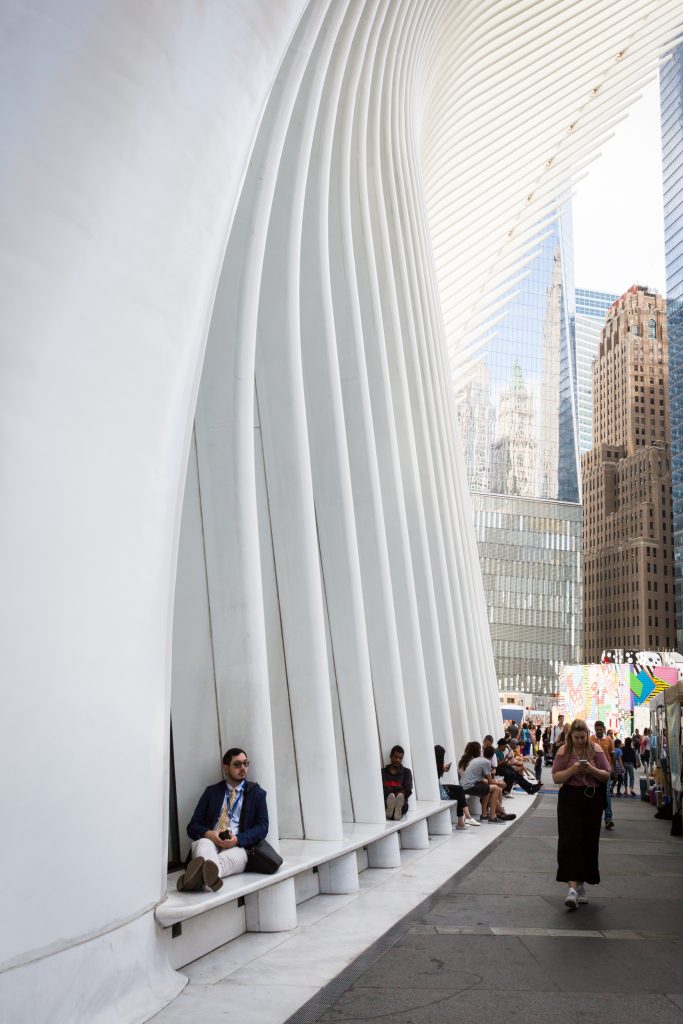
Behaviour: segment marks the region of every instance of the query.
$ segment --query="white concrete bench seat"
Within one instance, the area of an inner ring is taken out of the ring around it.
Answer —
[[[279,848],[284,863],[274,875],[245,873],[225,878],[219,892],[177,892],[176,884],[180,871],[169,873],[167,897],[156,907],[155,918],[167,937],[170,959],[177,968],[246,931],[285,931],[296,927],[296,905],[319,893],[353,893],[359,889],[358,872],[366,867],[397,868],[401,865],[400,849],[427,849],[430,834],[445,835],[451,833],[456,801],[416,801],[400,821],[386,821],[380,824],[344,823],[342,839],[334,841],[280,839]]]
[[[157,922],[164,928],[204,913],[212,908],[247,895],[265,887],[276,884],[303,872],[375,843],[387,836],[401,832],[417,822],[427,822],[428,830],[433,816],[448,810],[448,831],[450,831],[450,808],[455,806],[455,801],[421,801],[415,803],[400,821],[386,821],[383,825],[355,823],[344,823],[343,839],[336,841],[294,840],[280,840],[279,851],[284,863],[274,875],[246,873],[224,878],[222,887],[217,893],[207,892],[180,893],[175,886],[182,871],[169,873],[167,897],[156,907],[155,915]]]

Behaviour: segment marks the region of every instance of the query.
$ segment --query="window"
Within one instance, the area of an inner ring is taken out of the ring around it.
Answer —
[[[649,339],[656,339],[656,323],[654,319],[649,319]]]

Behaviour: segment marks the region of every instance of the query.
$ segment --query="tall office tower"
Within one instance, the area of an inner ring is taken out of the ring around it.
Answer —
[[[555,692],[561,663],[580,661],[582,632],[581,508],[578,502],[579,489],[571,225],[568,205],[559,212],[490,339],[482,357],[458,388],[456,396],[499,688],[540,695]]]
[[[683,45],[680,45],[663,66],[660,75],[660,84],[666,267],[669,344],[669,376],[674,539],[676,586],[676,631],[677,649],[683,649]]]
[[[593,366],[593,448],[582,456],[584,516],[584,655],[587,661],[597,661],[603,648],[672,649],[675,637],[675,611],[668,392],[668,351],[666,303],[660,294],[635,285],[611,306],[602,335],[598,357]]]
[[[576,304],[575,332],[578,421],[578,445],[581,455],[592,448],[592,363],[598,354],[602,331],[609,308],[618,297],[616,294],[578,288],[575,292]]]

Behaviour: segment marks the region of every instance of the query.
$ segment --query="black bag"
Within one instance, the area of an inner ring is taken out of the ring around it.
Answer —
[[[254,847],[247,851],[247,863],[245,868],[245,872],[254,872],[268,874],[272,874],[276,872],[283,862],[283,859],[264,838]]]

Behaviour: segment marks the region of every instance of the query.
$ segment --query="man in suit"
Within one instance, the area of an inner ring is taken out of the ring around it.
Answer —
[[[222,878],[246,870],[247,852],[267,836],[269,824],[265,791],[256,783],[247,782],[249,763],[246,753],[240,748],[228,749],[223,758],[223,772],[225,780],[206,788],[187,827],[187,834],[192,840],[191,859],[176,884],[179,891],[195,891],[206,887],[215,892],[222,887]]]

